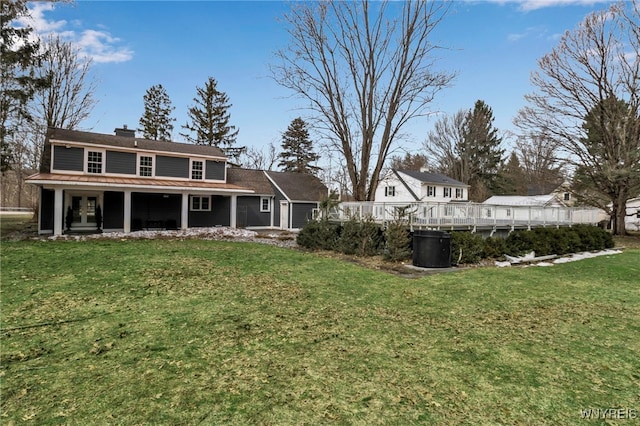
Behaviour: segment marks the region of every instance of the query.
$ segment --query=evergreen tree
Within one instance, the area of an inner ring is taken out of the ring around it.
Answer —
[[[282,138],[282,151],[279,156],[281,160],[278,165],[284,171],[313,174],[320,170],[320,168],[311,164],[319,159],[319,155],[313,152],[312,142],[310,140],[306,122],[299,117],[293,120],[284,134]]]
[[[144,112],[139,122],[141,127],[139,131],[143,132],[143,137],[147,139],[167,141],[171,141],[171,134],[173,130],[173,124],[170,124],[176,119],[171,117],[171,113],[175,108],[171,106],[171,101],[163,86],[159,84],[153,86],[147,90],[144,96]]]
[[[27,109],[27,104],[32,98],[36,89],[48,86],[48,78],[39,78],[34,75],[33,67],[40,61],[39,43],[31,41],[30,36],[33,29],[29,27],[22,27],[16,26],[16,19],[28,16],[27,2],[23,0],[1,1],[0,55],[0,171],[4,173],[11,167],[13,158],[12,139],[18,123],[22,120],[30,118]]]
[[[234,126],[229,126],[230,116],[228,111],[231,106],[227,95],[217,89],[217,81],[213,78],[209,77],[204,88],[196,87],[197,95],[193,100],[196,104],[188,109],[189,122],[181,127],[189,132],[180,134],[189,141],[196,144],[214,146],[222,148],[231,148],[235,143],[239,130]]]
[[[515,152],[511,152],[508,162],[501,167],[496,180],[495,189],[495,193],[501,195],[527,195],[527,189],[525,173]]]
[[[471,185],[470,200],[475,201],[482,201],[492,192],[496,190],[496,181],[504,152],[500,147],[502,140],[498,135],[498,129],[492,126],[494,119],[492,109],[482,99],[475,102],[474,109],[466,116],[464,138],[455,148],[459,158],[460,175],[464,178],[464,182]]]

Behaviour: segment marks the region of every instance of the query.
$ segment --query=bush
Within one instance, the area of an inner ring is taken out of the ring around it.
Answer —
[[[372,220],[358,221],[360,220],[352,219],[343,224],[341,232],[337,242],[335,249],[345,254],[351,255],[370,256],[378,254],[382,241],[382,232],[379,226]]]
[[[310,221],[301,229],[296,238],[297,245],[313,250],[333,250],[335,249],[340,232],[340,226],[336,224],[332,223],[327,220],[322,220],[318,221]]]
[[[506,254],[513,256],[521,256],[529,252],[533,249],[534,243],[533,238],[533,234],[531,231],[523,230],[519,230],[510,233],[506,239]]]
[[[397,262],[410,259],[412,254],[411,245],[411,234],[408,229],[406,224],[401,221],[397,221],[389,224],[384,232],[385,243],[384,258],[390,261]]]
[[[483,258],[490,258],[494,259],[502,257],[506,251],[506,242],[504,238],[498,237],[489,237],[484,240],[483,251]]]
[[[451,244],[452,264],[467,264],[478,263],[482,257],[484,246],[484,242],[481,235],[465,231],[451,232]]]
[[[540,256],[554,254],[560,255],[585,251],[601,250],[607,248],[611,248],[615,245],[611,234],[605,230],[596,226],[586,225],[576,225],[570,228],[537,228],[531,231],[516,231],[511,233],[506,240],[506,254],[514,256],[519,256],[535,250],[536,256]]]

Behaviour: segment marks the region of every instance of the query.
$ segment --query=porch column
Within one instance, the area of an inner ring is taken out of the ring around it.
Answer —
[[[125,234],[131,232],[131,190],[124,190],[124,213],[123,230]]]
[[[188,229],[189,224],[188,224],[189,202],[189,194],[187,193],[182,193],[181,216],[181,224],[180,229],[184,230]]]
[[[237,195],[233,195],[231,196],[230,217],[230,227],[232,228],[236,228],[237,226]]]
[[[54,224],[53,235],[62,235],[63,231],[63,215],[64,211],[63,195],[63,190],[60,188],[56,188],[54,191]]]

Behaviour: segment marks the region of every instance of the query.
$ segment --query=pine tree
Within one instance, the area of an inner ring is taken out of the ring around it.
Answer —
[[[494,119],[492,109],[482,99],[475,102],[474,109],[466,116],[464,139],[455,147],[459,158],[460,176],[464,177],[463,181],[471,185],[470,200],[475,201],[483,201],[489,193],[496,190],[496,181],[504,151],[500,147],[502,140],[498,135],[498,129],[492,126]]]
[[[12,138],[20,120],[29,119],[27,104],[32,98],[36,90],[48,86],[48,79],[36,77],[32,69],[40,61],[39,43],[31,41],[32,27],[14,27],[17,18],[28,16],[27,2],[23,0],[1,1],[0,56],[0,168],[3,173],[11,168],[13,157]]]
[[[313,152],[313,149],[306,123],[302,118],[298,117],[293,120],[282,137],[282,151],[280,155],[281,160],[278,165],[284,171],[312,174],[314,174],[321,169],[311,164],[315,162],[319,159],[319,155]]]
[[[527,189],[525,173],[515,152],[511,152],[508,162],[502,166],[496,180],[496,188],[495,193],[499,195],[527,195]]]
[[[196,87],[197,95],[193,100],[195,105],[188,109],[189,122],[181,127],[189,132],[180,134],[189,141],[196,144],[214,146],[224,148],[231,148],[235,143],[239,130],[234,126],[229,126],[230,116],[228,110],[232,106],[226,93],[222,92],[217,89],[217,81],[213,78],[209,76],[204,88]]]
[[[169,97],[162,85],[158,84],[153,86],[147,90],[144,96],[144,112],[139,122],[141,128],[138,130],[143,132],[143,137],[147,139],[170,141],[173,128],[173,124],[170,124],[176,119],[171,117],[171,113],[175,108],[171,106],[171,102]]]

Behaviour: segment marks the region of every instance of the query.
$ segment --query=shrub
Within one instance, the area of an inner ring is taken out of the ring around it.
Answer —
[[[483,257],[486,258],[493,258],[493,259],[502,257],[506,251],[506,242],[504,238],[498,237],[489,237],[484,240],[483,251]]]
[[[380,228],[374,221],[369,219],[362,221],[355,219],[351,219],[344,223],[339,237],[335,249],[345,254],[352,255],[356,254],[362,256],[372,256],[378,254],[382,241],[382,233]]]
[[[451,243],[452,263],[455,264],[459,263],[463,264],[470,263],[477,263],[481,260],[484,246],[484,242],[481,235],[465,231],[451,232]]]
[[[388,224],[388,225],[384,232],[385,243],[384,256],[385,259],[391,261],[396,262],[410,259],[412,254],[411,245],[411,235],[406,224],[402,221],[395,221]]]
[[[313,250],[334,250],[340,233],[340,226],[336,224],[332,223],[327,220],[322,220],[318,221],[310,221],[301,229],[296,238],[297,245]]]
[[[533,240],[533,235],[531,231],[525,230],[519,230],[510,233],[506,239],[506,254],[513,256],[520,256],[525,254],[531,251],[534,245]]]

